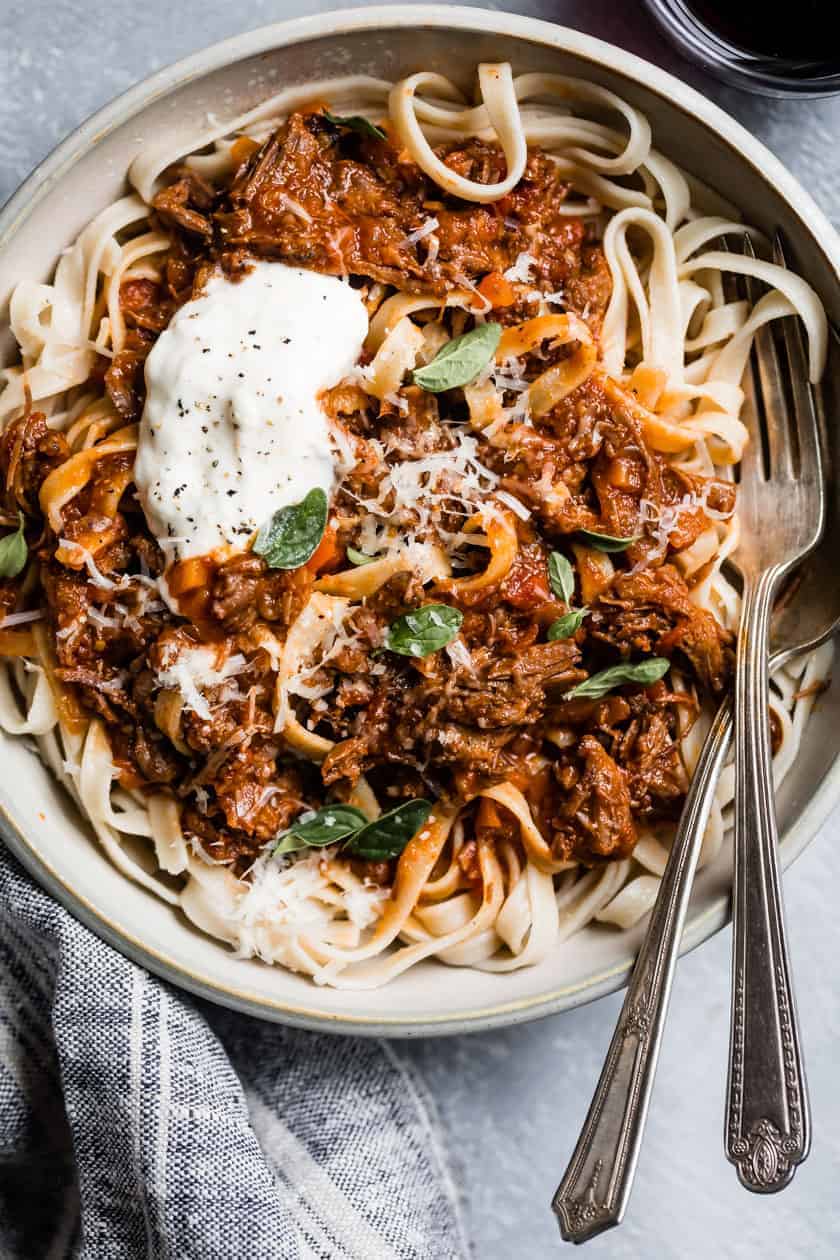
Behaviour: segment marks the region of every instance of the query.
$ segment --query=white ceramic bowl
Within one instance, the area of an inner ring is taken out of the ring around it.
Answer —
[[[165,130],[192,132],[208,111],[233,117],[282,86],[360,71],[392,79],[421,68],[433,68],[470,87],[478,61],[509,59],[517,70],[548,70],[585,77],[606,85],[643,109],[653,124],[656,146],[737,202],[747,219],[769,231],[782,224],[797,267],[818,289],[835,323],[840,323],[840,240],[806,193],[766,149],[709,101],[656,67],[603,42],[551,24],[503,13],[442,6],[388,7],[339,12],[275,25],[221,43],[157,74],[125,94],[85,123],[38,168],[0,214],[0,305],[20,278],[47,279],[59,253],[92,217],[123,190],[125,171],[139,147]],[[497,976],[424,962],[378,992],[339,993],[258,961],[242,962],[113,868],[62,791],[22,740],[2,739],[0,797],[7,843],[34,876],[94,931],[153,972],[218,1002],[277,1021],[344,1033],[404,1035],[461,1032],[531,1019],[591,1000],[624,984],[642,929],[623,935],[606,928],[587,929],[537,967]],[[785,784],[780,803],[786,866],[802,851],[840,795],[836,732],[840,729],[840,684],[835,682],[809,723],[801,756]],[[698,877],[683,948],[691,948],[721,928],[728,918],[729,869],[724,857]],[[15,351],[8,339],[0,348],[7,361]]]

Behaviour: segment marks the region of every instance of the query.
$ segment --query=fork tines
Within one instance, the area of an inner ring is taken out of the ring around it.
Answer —
[[[751,358],[752,371],[744,380],[748,417],[752,412],[752,450],[745,453],[742,474],[751,473],[763,480],[806,480],[816,486],[823,484],[815,392],[808,379],[808,364],[800,318],[792,315],[763,324],[755,333]],[[756,276],[738,276],[738,289],[754,308],[762,295],[761,282]],[[773,260],[778,266],[787,267],[781,234],[777,231],[773,240]],[[750,236],[745,234],[742,254],[748,258],[757,258]],[[774,330],[774,323],[778,329],[778,342]]]

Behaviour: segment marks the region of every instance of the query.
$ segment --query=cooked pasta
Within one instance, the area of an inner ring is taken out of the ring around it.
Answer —
[[[653,146],[648,119],[610,91],[579,79],[482,64],[474,102],[440,74],[423,71],[393,84],[360,76],[286,91],[225,124],[142,151],[128,173],[132,192],[101,212],[59,259],[51,284],[19,283],[9,310],[21,362],[0,372],[2,523],[0,546],[0,726],[35,741],[118,868],[235,950],[344,988],[378,987],[423,959],[501,973],[538,962],[593,920],[626,931],[652,907],[682,802],[715,706],[731,679],[740,597],[726,570],[739,536],[734,472],[748,440],[741,383],[757,329],[794,314],[806,327],[811,380],[819,380],[826,356],[826,317],[807,282],[763,259],[763,238]],[[775,676],[772,713],[776,778],[789,769],[832,656],[828,645]],[[700,860],[713,861],[726,836],[734,781],[724,771]],[[760,280],[763,294],[751,309],[730,281],[738,273]],[[157,872],[137,862],[127,836],[146,838]]]

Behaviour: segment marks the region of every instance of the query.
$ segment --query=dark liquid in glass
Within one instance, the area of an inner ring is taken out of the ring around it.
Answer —
[[[796,73],[796,63],[801,63],[800,71],[805,78],[817,73],[832,73],[840,69],[840,14],[834,4],[819,0],[797,0],[785,3],[750,0],[733,0],[729,3],[717,3],[713,0],[683,0],[685,9],[714,36],[736,50],[758,59],[784,62],[787,73]]]

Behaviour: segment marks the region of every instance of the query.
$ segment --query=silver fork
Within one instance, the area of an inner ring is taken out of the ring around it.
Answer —
[[[733,721],[731,697],[727,697],[715,718],[695,771],[658,895],[593,1099],[576,1148],[552,1202],[564,1239],[580,1243],[621,1222],[632,1189],[667,1011],[675,966],[694,873],[719,774],[729,746]],[[835,513],[831,533],[806,571],[798,600],[787,605],[774,629],[773,668],[777,668],[802,651],[815,649],[840,627],[840,601],[834,596],[835,550],[840,544],[840,513]]]
[[[771,329],[767,326],[756,335],[754,346],[756,367],[746,401],[754,419],[753,437],[742,462],[738,501],[741,533],[735,560],[744,580],[735,687],[735,801],[732,1000],[725,1136],[726,1154],[745,1188],[766,1194],[784,1188],[809,1152],[810,1118],[785,933],[777,847],[778,837],[771,768],[768,659],[771,609],[781,581],[818,543],[825,525],[826,500],[817,420],[798,319],[782,320],[790,406]],[[786,264],[779,236],[774,241],[774,261]]]

